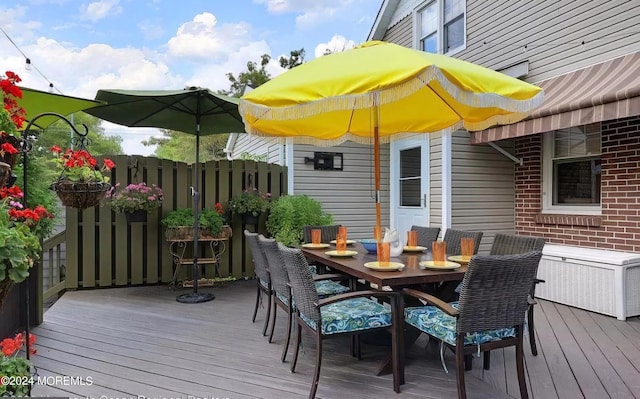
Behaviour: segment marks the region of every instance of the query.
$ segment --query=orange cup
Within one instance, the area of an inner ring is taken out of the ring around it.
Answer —
[[[417,245],[418,238],[417,231],[411,230],[407,232],[407,246],[410,247],[416,247]]]
[[[377,245],[377,257],[378,261],[380,264],[380,266],[387,266],[390,261],[390,243],[388,242],[384,242],[380,243],[380,241]]]
[[[382,234],[381,227],[376,227],[378,226],[374,227],[374,237],[376,241],[378,243],[382,241]]]
[[[446,248],[446,242],[442,241],[434,241],[432,244],[432,249],[433,261],[436,262],[444,262],[445,260]]]
[[[312,229],[311,233],[312,241],[313,244],[320,244],[321,242],[322,234],[322,230],[320,229]]]
[[[336,237],[336,250],[339,251],[345,251],[347,246],[346,242],[346,238],[344,235],[340,234],[339,233]]]
[[[462,259],[465,260],[469,260],[474,253],[475,249],[475,242],[474,238],[470,237],[464,237],[462,238],[461,239],[461,251]]]
[[[346,241],[347,237],[347,227],[345,226],[339,226],[338,229],[338,235],[342,235]]]

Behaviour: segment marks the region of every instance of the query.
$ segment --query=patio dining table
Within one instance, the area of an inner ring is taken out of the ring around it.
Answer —
[[[360,243],[356,242],[347,248],[358,253],[349,257],[332,256],[325,253],[331,250],[335,250],[335,246],[320,249],[302,248],[303,253],[308,260],[320,266],[324,266],[376,285],[379,290],[388,287],[395,291],[400,291],[404,288],[423,284],[462,280],[467,269],[466,264],[454,269],[427,269],[419,265],[421,261],[431,260],[431,252],[404,252],[398,257],[393,257],[390,261],[403,263],[405,267],[400,270],[379,271],[365,267],[365,263],[377,261],[376,254],[370,254]],[[416,331],[409,331],[405,334],[403,325],[395,326],[401,346],[397,352],[399,357],[398,362],[400,366],[400,384],[404,384],[404,350],[413,344],[420,334]],[[390,369],[391,361],[391,353],[379,369],[378,374]],[[391,311],[398,312],[403,312],[404,302],[402,298],[398,301],[398,307]],[[399,320],[404,320],[404,316],[400,314]]]

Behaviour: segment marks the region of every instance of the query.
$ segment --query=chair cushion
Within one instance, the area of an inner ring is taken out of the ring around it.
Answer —
[[[329,280],[319,281],[315,282],[316,289],[320,298],[322,298],[338,294],[344,293],[349,291],[349,288],[335,281]]]
[[[261,279],[259,279],[259,281],[260,285],[261,285],[266,289],[268,290],[269,288],[269,284],[265,281]]]
[[[366,298],[353,298],[328,305],[320,308],[322,321],[322,334],[326,335],[364,330],[375,328],[390,326],[392,322],[391,307],[380,304],[376,301]],[[305,323],[315,330],[317,329],[316,322],[308,318],[304,314],[299,314]]]
[[[286,305],[290,304],[289,303],[287,296],[279,293],[277,292],[275,292],[276,297],[283,303]]]
[[[405,321],[409,324],[428,334],[455,347],[456,337],[456,319],[448,315],[434,306],[422,306],[405,308]],[[481,344],[492,341],[498,341],[505,338],[510,338],[516,336],[515,328],[502,328],[504,329],[482,331],[477,333],[467,333],[464,339],[464,345],[475,345],[479,342]],[[456,309],[458,308],[458,302],[449,303]]]
[[[313,274],[317,274],[317,266],[315,265],[309,265],[308,268],[309,266],[309,271]]]

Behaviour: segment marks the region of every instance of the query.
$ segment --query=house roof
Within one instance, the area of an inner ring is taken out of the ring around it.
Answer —
[[[367,41],[374,40],[382,40],[391,22],[393,16],[401,0],[384,0],[379,10],[373,25],[367,38]]]
[[[529,118],[517,123],[488,129],[471,133],[471,141],[476,144],[489,142],[534,134],[575,126],[640,115],[640,51],[537,83],[544,89],[545,101]]]

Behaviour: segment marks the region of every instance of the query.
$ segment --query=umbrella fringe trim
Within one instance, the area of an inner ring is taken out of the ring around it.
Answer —
[[[434,80],[438,82],[442,88],[458,102],[473,107],[489,107],[517,113],[521,116],[541,105],[544,99],[543,90],[529,99],[521,100],[514,99],[494,93],[476,93],[462,89],[453,83],[436,67],[426,69],[416,76],[398,85],[386,89],[360,94],[337,96],[325,98],[306,103],[280,107],[270,107],[240,99],[239,111],[247,126],[246,118],[247,115],[260,120],[287,120],[300,119],[330,112],[353,109],[363,109],[370,108],[376,105],[384,105],[395,102],[412,94],[427,86]]]

